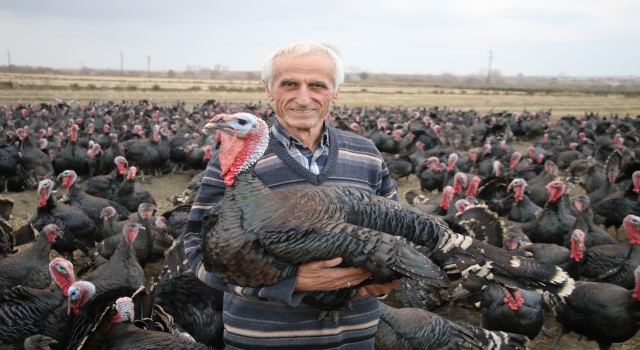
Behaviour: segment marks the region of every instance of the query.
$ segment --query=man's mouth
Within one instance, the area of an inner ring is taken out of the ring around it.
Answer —
[[[314,111],[313,109],[303,110],[296,109],[292,109],[293,112],[299,114],[308,114],[313,112]]]

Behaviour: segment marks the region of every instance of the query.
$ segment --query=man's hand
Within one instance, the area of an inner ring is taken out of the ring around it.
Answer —
[[[363,268],[355,268],[351,267],[343,268],[334,267],[342,263],[342,258],[339,257],[331,260],[311,262],[299,265],[297,282],[294,291],[300,292],[313,291],[329,291],[347,287],[348,286],[355,286],[367,279],[372,275]]]
[[[392,290],[398,288],[399,284],[397,280],[384,284],[376,284],[363,286],[358,289],[358,293],[360,296],[364,296],[368,295],[377,296],[388,294]]]

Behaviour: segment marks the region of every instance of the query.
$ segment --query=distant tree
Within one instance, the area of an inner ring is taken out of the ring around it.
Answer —
[[[358,76],[364,81],[368,80],[370,77],[370,75],[366,72],[362,71],[364,72],[359,73]]]
[[[172,70],[169,70],[168,73],[168,77],[170,78],[174,78],[176,77],[176,73]]]

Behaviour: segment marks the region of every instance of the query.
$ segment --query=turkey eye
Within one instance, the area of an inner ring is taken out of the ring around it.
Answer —
[[[239,121],[238,119],[238,121],[240,125],[244,125],[248,122],[245,120],[240,119]]]

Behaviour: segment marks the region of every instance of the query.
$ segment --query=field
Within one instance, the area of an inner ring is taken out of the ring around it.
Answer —
[[[38,103],[58,98],[83,102],[95,99],[102,101],[110,100],[119,101],[123,99],[134,101],[152,98],[160,104],[174,103],[178,99],[186,102],[188,106],[199,104],[208,99],[225,100],[242,103],[262,101],[267,102],[261,80],[201,80],[195,79],[141,78],[35,75],[0,73],[0,104],[14,104],[19,100],[29,103]],[[530,111],[552,108],[554,118],[569,114],[580,115],[587,111],[598,111],[602,114],[616,113],[622,116],[629,114],[633,117],[640,115],[640,96],[628,97],[621,95],[595,95],[576,92],[561,92],[555,93],[475,90],[406,85],[369,85],[365,83],[353,84],[347,83],[342,86],[338,103],[342,105],[371,107],[380,104],[385,107],[398,106],[406,106],[412,108],[418,106],[434,106],[467,109],[473,108],[482,113],[492,110],[499,111],[505,110],[519,112],[526,108]]]
[[[29,103],[53,102],[55,98],[85,102],[95,99],[102,101],[110,100],[119,101],[123,99],[135,101],[152,98],[162,105],[174,102],[178,99],[185,101],[189,107],[208,99],[227,100],[241,103],[267,101],[260,81],[191,80],[183,79],[158,79],[102,77],[48,76],[0,74],[0,104],[14,105],[19,100]],[[554,118],[569,114],[580,115],[586,111],[598,111],[602,114],[617,113],[622,116],[629,114],[633,117],[640,115],[640,98],[617,95],[592,95],[577,93],[558,93],[554,94],[450,89],[430,87],[352,84],[344,84],[339,100],[340,105],[355,106],[405,106],[411,108],[418,106],[434,106],[467,109],[474,108],[483,114],[491,109],[514,111],[547,109],[552,108]],[[161,213],[172,207],[170,199],[172,195],[182,192],[190,179],[188,170],[184,175],[172,175],[152,179],[153,185],[141,185],[154,195]],[[4,195],[15,200],[14,215],[10,223],[16,228],[24,224],[35,211],[37,199],[34,191]],[[575,333],[564,337],[557,349],[598,349],[594,342],[579,341]],[[541,335],[531,345],[531,349],[547,349],[553,339]],[[640,335],[626,343],[614,345],[611,349],[636,349],[640,347]],[[411,176],[409,182],[400,181],[400,193],[413,188],[420,188],[416,176]],[[148,264],[146,271],[148,276],[157,275],[161,269],[161,264]],[[546,326],[553,332],[559,332],[558,324],[548,315],[545,320]],[[477,313],[472,313],[468,322],[478,325]],[[87,261],[79,254],[77,268]],[[65,191],[61,188],[54,196],[61,197]],[[462,314],[463,310],[456,310],[455,314]]]

